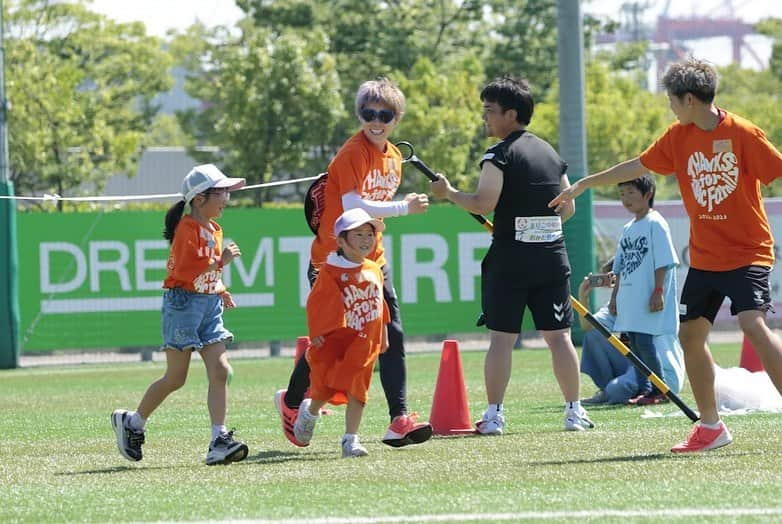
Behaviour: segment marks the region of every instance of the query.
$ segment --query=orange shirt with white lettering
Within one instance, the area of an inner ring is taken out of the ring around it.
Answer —
[[[204,226],[189,215],[184,215],[176,227],[170,250],[167,266],[167,276],[163,284],[162,288],[182,288],[189,291],[207,294],[222,294],[226,289],[222,281],[222,268],[207,271],[207,267],[220,260],[222,253],[223,230],[216,222],[210,220],[209,226]]]
[[[319,346],[311,346],[305,355],[310,365],[310,397],[320,400],[328,400],[337,392],[349,393],[365,404],[375,364],[382,346],[385,326],[390,320],[389,312],[383,296],[383,275],[379,265],[367,259],[361,264],[353,263],[332,252],[322,267],[307,300],[306,310],[310,338],[323,337],[325,342]]]
[[[329,164],[325,193],[325,203],[318,233],[312,244],[311,251],[311,260],[314,267],[318,268],[325,263],[327,255],[337,249],[333,226],[338,217],[343,213],[342,196],[354,190],[362,199],[376,201],[389,201],[394,197],[401,181],[402,156],[397,147],[388,141],[386,151],[382,152],[367,139],[363,131],[359,131],[346,142]],[[384,256],[381,233],[377,233],[376,250],[367,257],[382,266],[386,263]]]
[[[677,122],[670,126],[660,138],[640,155],[640,161],[647,169],[663,175],[675,174],[683,202],[690,219],[690,239],[689,243],[691,267],[709,271],[727,271],[750,265],[772,266],[774,262],[773,238],[762,200],[760,184],[768,184],[782,173],[782,155],[767,139],[763,131],[749,121],[731,113],[720,110],[723,118],[713,131],[704,131],[693,124],[682,125]]]

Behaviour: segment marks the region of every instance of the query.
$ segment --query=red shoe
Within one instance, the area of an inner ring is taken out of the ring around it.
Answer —
[[[627,404],[634,405],[638,405],[639,401],[643,398],[652,394],[651,393],[650,391],[646,391],[639,394],[634,397],[632,397],[627,400]]]
[[[301,447],[305,447],[309,445],[297,440],[293,431],[293,427],[297,417],[299,410],[288,407],[285,403],[285,395],[288,390],[278,390],[275,394],[274,399],[274,403],[277,410],[280,415],[283,433],[290,442],[296,446]]]
[[[645,395],[637,400],[636,404],[640,406],[652,405],[656,405],[666,403],[670,401],[667,396],[661,393],[657,394],[651,394]]]
[[[670,450],[674,453],[700,452],[714,449],[728,445],[732,442],[732,437],[724,423],[721,420],[719,429],[710,429],[700,424],[695,425],[687,440],[675,446]]]
[[[431,438],[433,431],[431,424],[427,423],[416,423],[418,416],[417,412],[409,415],[401,415],[394,418],[382,440],[383,443],[393,447],[398,447],[425,442]]]

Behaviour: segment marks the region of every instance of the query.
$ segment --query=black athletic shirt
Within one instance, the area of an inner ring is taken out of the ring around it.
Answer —
[[[480,162],[489,161],[503,172],[503,187],[494,212],[494,235],[492,245],[485,260],[494,270],[515,275],[531,275],[531,281],[560,280],[570,275],[570,268],[563,237],[552,242],[532,243],[517,241],[515,234],[515,217],[533,217],[556,216],[555,211],[547,204],[559,194],[561,177],[567,170],[567,164],[548,143],[528,131],[522,130],[513,132],[502,141],[488,149]]]

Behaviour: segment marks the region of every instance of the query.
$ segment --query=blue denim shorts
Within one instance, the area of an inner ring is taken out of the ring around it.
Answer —
[[[162,314],[162,328],[163,344],[160,349],[193,350],[200,350],[209,345],[220,342],[233,340],[233,334],[224,327],[222,318],[223,306],[220,295],[196,293],[179,288],[165,290],[163,297]]]

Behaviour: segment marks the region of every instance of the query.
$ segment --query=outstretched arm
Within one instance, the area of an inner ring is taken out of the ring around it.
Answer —
[[[573,200],[583,193],[587,189],[598,186],[607,185],[614,185],[641,177],[647,170],[640,161],[639,156],[632,159],[621,163],[604,171],[582,178],[569,187],[565,189],[549,203],[549,207],[556,207]]]

